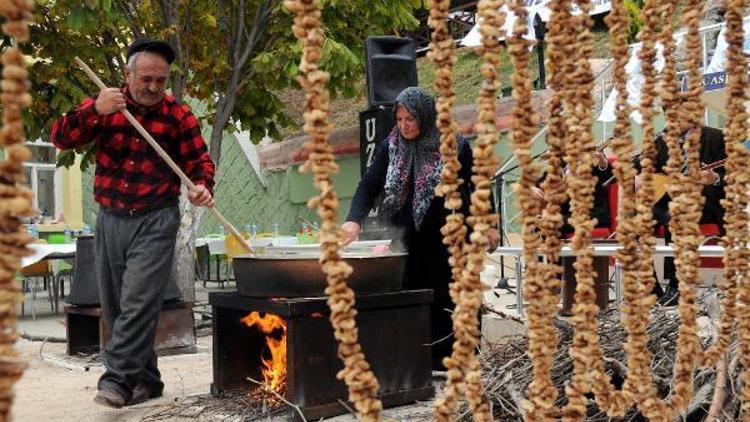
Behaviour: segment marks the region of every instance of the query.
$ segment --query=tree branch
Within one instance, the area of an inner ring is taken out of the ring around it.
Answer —
[[[711,382],[706,382],[706,383],[697,388],[684,413],[684,415],[690,417],[697,413],[702,411],[711,393],[713,386]],[[672,420],[676,422],[684,420],[682,416],[678,415]],[[704,419],[708,421],[710,419]]]
[[[140,9],[139,7],[135,7],[134,10],[134,20],[136,23],[144,21],[140,14]],[[140,36],[144,36],[143,32],[138,28],[137,30],[139,35]]]
[[[186,61],[184,60],[182,48],[178,6],[173,0],[161,0],[160,4],[162,12],[162,18],[163,26],[174,30],[169,40],[170,44],[175,52],[175,62],[179,70],[178,72],[173,72],[170,76],[171,79],[172,93],[179,104],[183,99],[183,93],[185,81],[185,73],[187,69]]]
[[[243,52],[242,56],[233,71],[232,79],[230,83],[230,88],[237,91],[240,86],[240,79],[242,75],[246,75],[250,72],[243,72],[243,68],[250,56],[255,50],[265,30],[267,24],[269,20],[274,0],[266,0],[257,7],[253,27]],[[235,104],[232,104],[232,109]],[[244,77],[248,80],[247,76]]]
[[[115,81],[119,79],[118,77],[119,73],[115,63],[114,62],[114,57],[111,56],[107,54],[105,54],[105,61],[109,70],[110,76],[110,80],[114,82]],[[116,86],[113,84],[107,84],[110,86]]]
[[[182,33],[187,33],[190,26],[192,22],[192,17],[191,13],[193,5],[196,3],[196,0],[190,0],[185,10],[185,14],[182,21],[183,23]],[[182,51],[182,63],[184,64],[184,68],[187,69],[188,67],[190,55],[190,43],[183,45],[180,37],[180,44]]]
[[[126,2],[118,1],[117,4],[122,13],[125,17],[129,27],[134,37],[141,37],[144,35],[137,24],[137,19],[133,14],[128,3]]]
[[[244,68],[263,35],[271,14],[272,6],[279,0],[266,0],[259,4],[255,14],[253,26],[250,37],[243,48],[228,52],[231,58],[240,49],[242,53],[233,65],[229,82],[216,103],[216,116],[211,135],[210,155],[218,167],[221,154],[221,139],[223,132],[233,113],[239,91],[239,83],[242,76],[247,72]],[[237,41],[242,42],[241,33],[233,33],[232,36],[236,36],[229,45],[235,45]],[[241,13],[244,17],[244,2],[240,2]]]
[[[223,32],[230,33],[229,20],[226,12],[227,8],[226,4],[224,0],[218,0],[218,7],[217,7],[219,14],[217,21],[221,24],[218,26],[219,33]]]
[[[613,364],[614,371],[618,373],[618,375],[624,379],[627,378],[628,370],[627,366],[622,362],[614,358],[604,357],[603,360],[607,363]],[[669,390],[670,384],[670,380],[652,373],[652,380],[660,390]]]
[[[717,362],[716,371],[716,377],[713,395],[710,407],[707,415],[705,419],[707,421],[717,420],[723,407],[727,397],[726,391],[727,389],[727,365],[726,354]]]
[[[118,61],[119,55],[112,56],[108,54],[105,55],[105,60],[110,72],[110,80],[112,84],[109,86],[116,86],[120,84],[122,80],[122,67]],[[103,35],[104,40],[107,44],[111,45],[115,45],[115,38],[110,31],[106,30]]]
[[[124,71],[126,67],[126,63],[124,62],[123,57],[121,54],[116,54],[113,58],[116,67],[118,71],[118,78],[121,82],[125,80],[125,76]]]
[[[92,91],[88,85],[83,83],[75,76],[70,73],[66,73],[65,77],[70,83],[88,96],[94,93],[96,91]]]
[[[238,55],[242,47],[242,40],[244,32],[245,20],[245,4],[244,0],[238,0],[237,11],[237,16],[236,31],[232,31],[233,44],[232,55],[232,64],[237,64],[239,60],[239,56]]]

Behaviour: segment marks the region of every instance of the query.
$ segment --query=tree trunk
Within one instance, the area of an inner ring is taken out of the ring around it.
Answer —
[[[212,127],[210,138],[209,150],[209,154],[216,167],[217,175],[221,156],[221,151],[223,135],[223,129],[225,125],[220,125],[217,121]],[[220,113],[217,109],[216,115],[218,120]]]
[[[202,213],[202,208],[197,208],[192,206],[186,197],[187,188],[183,185],[181,189],[183,193],[180,197],[180,226],[178,230],[175,251],[173,270],[175,281],[180,292],[183,301],[190,302],[195,302],[195,291],[194,287],[195,277],[195,263],[194,256],[196,235]]]
[[[725,9],[724,0],[707,0],[705,7],[705,15],[701,21],[701,25],[704,26],[716,23],[723,21],[723,16]]]

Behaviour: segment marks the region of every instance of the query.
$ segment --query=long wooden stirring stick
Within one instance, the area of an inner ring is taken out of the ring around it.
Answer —
[[[197,190],[196,186],[186,175],[182,170],[171,158],[168,154],[154,139],[148,132],[134,117],[126,108],[120,110],[126,118],[155,150],[157,153],[170,167],[188,187],[191,190]],[[214,215],[231,235],[235,237],[240,245],[249,253],[253,253],[253,249],[245,240],[236,228],[213,206],[210,209]],[[101,89],[107,88],[106,86],[92,70],[80,58],[76,57],[74,59],[79,66],[96,85]]]

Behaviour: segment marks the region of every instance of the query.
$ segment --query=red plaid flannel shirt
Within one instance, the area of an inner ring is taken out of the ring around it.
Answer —
[[[96,96],[87,99],[77,108],[66,114],[54,124],[51,134],[51,140],[59,149],[69,149],[82,146],[93,141],[96,145],[96,166],[94,186],[94,198],[102,207],[134,210],[173,202],[180,194],[180,179],[128,121],[122,113],[118,112],[107,115],[98,115],[94,106]],[[127,108],[194,183],[204,185],[213,193],[215,167],[209,156],[206,145],[202,137],[199,123],[187,105],[177,103],[174,97],[167,95],[160,104],[146,109],[135,103],[125,86],[123,92],[126,98]]]

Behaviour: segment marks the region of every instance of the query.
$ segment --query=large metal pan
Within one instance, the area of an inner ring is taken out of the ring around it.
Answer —
[[[233,259],[234,272],[237,282],[238,293],[243,296],[260,297],[312,297],[324,295],[327,286],[326,277],[322,271],[319,261],[319,252],[302,252],[249,255],[243,255]],[[370,294],[396,291],[401,289],[406,253],[387,253],[383,254],[361,253],[345,253],[341,255],[347,263],[352,266],[353,272],[346,282],[358,294]]]
[[[260,245],[258,252],[262,254],[267,253],[271,254],[304,253],[319,253],[320,249],[320,243],[313,243],[311,244],[279,245],[280,246],[270,245]],[[390,247],[392,241],[389,239],[385,240],[355,241],[343,247],[343,252],[360,253],[370,253],[376,246],[385,247]]]

